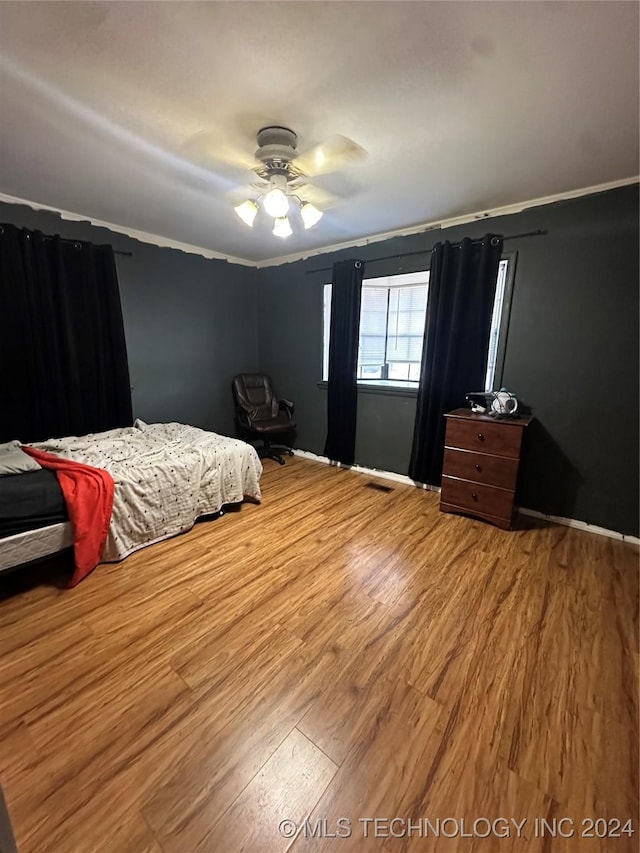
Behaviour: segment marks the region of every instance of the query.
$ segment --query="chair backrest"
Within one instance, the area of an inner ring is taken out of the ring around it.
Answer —
[[[236,406],[242,409],[248,416],[251,421],[262,420],[268,420],[278,415],[278,401],[274,393],[270,377],[264,374],[252,373],[243,373],[234,377],[232,385]]]

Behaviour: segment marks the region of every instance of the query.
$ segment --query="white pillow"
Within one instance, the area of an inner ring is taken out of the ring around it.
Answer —
[[[15,440],[0,445],[0,477],[28,472],[41,470],[41,466],[31,457],[21,449],[20,441]]]

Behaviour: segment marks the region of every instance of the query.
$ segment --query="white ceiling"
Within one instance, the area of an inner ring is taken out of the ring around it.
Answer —
[[[0,2],[0,192],[115,225],[127,232],[139,231],[255,263],[356,241],[365,237],[630,178],[638,173],[638,3],[632,2],[233,2]],[[252,160],[257,129],[268,124],[288,125],[298,133],[300,152],[334,133],[351,137],[368,151],[367,161],[316,180],[319,186],[341,197],[315,228],[283,240],[272,235],[266,221],[249,230],[233,213],[232,206],[252,176],[241,164]]]

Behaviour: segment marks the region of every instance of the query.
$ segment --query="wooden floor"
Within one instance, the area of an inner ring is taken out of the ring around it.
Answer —
[[[263,505],[243,508],[95,572],[75,590],[59,589],[43,574],[40,584],[15,593],[0,604],[0,776],[21,853],[270,853],[274,851],[453,851],[461,853],[480,851],[637,851],[638,845],[638,556],[633,546],[555,525],[506,532],[470,519],[438,513],[438,495],[387,481],[390,493],[372,489],[367,476],[295,458],[282,467],[265,460]]]

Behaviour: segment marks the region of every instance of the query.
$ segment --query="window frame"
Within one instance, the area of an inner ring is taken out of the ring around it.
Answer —
[[[498,342],[492,388],[486,390],[497,390],[502,387],[504,368],[510,323],[514,284],[518,253],[514,250],[502,253],[500,261],[508,261],[498,337]],[[419,380],[356,379],[358,392],[398,395],[412,397],[417,395],[419,387]],[[325,316],[325,288],[332,282],[324,282],[322,286],[322,313],[323,319],[322,342],[322,377],[317,386],[326,389],[329,380],[324,378],[326,364],[328,373],[328,350],[329,330],[325,328],[324,320]],[[406,274],[404,272],[391,273],[387,276],[379,276],[371,278],[392,278]],[[430,268],[413,271],[417,273],[430,273]]]
[[[487,390],[498,390],[502,387],[508,335],[509,331],[515,274],[517,262],[517,251],[503,252],[500,261],[507,260],[508,262],[500,323],[498,335],[498,343],[492,388]]]

